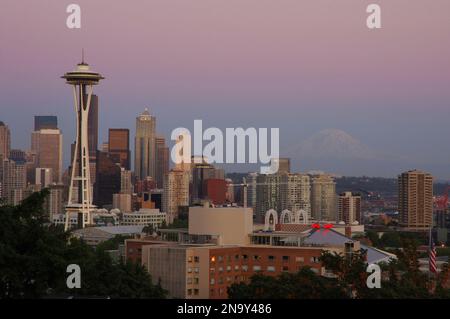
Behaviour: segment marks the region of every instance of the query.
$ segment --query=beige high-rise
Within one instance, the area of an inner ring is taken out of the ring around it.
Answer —
[[[361,223],[362,216],[361,215],[361,195],[356,193],[348,192],[344,192],[339,195],[338,200],[338,220],[339,222],[343,221],[346,224],[352,224],[356,222]]]
[[[304,210],[311,218],[311,213],[310,192],[311,188],[310,183],[310,179],[309,175],[303,174],[284,174],[281,178],[280,196],[281,198],[281,210],[287,209],[292,212],[296,212],[300,210]]]
[[[156,169],[156,156],[155,137],[156,121],[155,117],[151,116],[147,108],[143,113],[136,118],[135,154],[135,175],[138,180],[142,180],[149,176],[155,179]]]
[[[6,159],[9,158],[10,146],[10,131],[7,125],[5,125],[1,120],[0,123],[0,158]]]
[[[174,217],[177,215],[179,206],[189,206],[189,174],[181,170],[172,170],[167,174],[165,176],[164,182],[163,205],[163,212]]]
[[[59,129],[42,129],[42,130],[33,132],[32,135],[31,151],[36,153],[36,163],[37,167],[42,168],[48,168],[52,169],[52,182],[57,183],[61,183],[62,179],[62,149],[63,137]]]
[[[3,179],[2,183],[3,191],[3,196],[8,204],[13,205],[17,205],[24,199],[26,186],[26,170],[25,161],[16,161],[9,159],[3,161]]]
[[[312,217],[317,220],[336,221],[337,216],[336,193],[336,185],[334,179],[330,175],[324,174],[313,176],[311,186],[311,205]]]
[[[398,208],[400,215],[400,222],[402,226],[418,230],[425,230],[432,226],[433,198],[433,178],[431,174],[416,170],[410,170],[412,171],[405,172],[398,176]]]

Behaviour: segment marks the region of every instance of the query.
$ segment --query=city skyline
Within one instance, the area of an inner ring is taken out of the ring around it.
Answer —
[[[379,0],[383,10],[383,29],[376,33],[368,31],[363,24],[365,5],[352,1],[343,1],[327,8],[309,1],[273,6],[269,1],[255,3],[249,0],[242,5],[218,3],[211,4],[175,1],[171,5],[157,0],[149,2],[138,1],[133,7],[116,4],[107,11],[101,10],[102,2],[79,1],[83,9],[84,25],[77,33],[64,28],[64,4],[42,7],[20,1],[6,1],[4,10],[0,15],[2,23],[15,30],[13,35],[0,30],[2,36],[10,45],[2,49],[3,61],[8,61],[5,76],[1,78],[1,119],[10,127],[13,148],[28,149],[34,115],[57,115],[64,139],[64,168],[69,162],[69,148],[75,137],[75,123],[69,109],[70,95],[57,76],[80,59],[76,52],[86,49],[87,61],[106,74],[107,80],[97,91],[99,98],[99,144],[107,140],[108,128],[130,128],[130,136],[134,136],[134,118],[147,107],[158,120],[158,130],[168,139],[171,130],[178,126],[190,127],[196,118],[203,118],[205,125],[220,127],[280,127],[281,151],[304,148],[309,139],[323,132],[346,132],[357,141],[349,140],[350,145],[366,150],[366,157],[358,158],[373,168],[340,165],[338,159],[332,163],[322,163],[312,158],[292,158],[295,170],[319,169],[338,174],[395,177],[397,172],[415,168],[429,171],[439,179],[450,179],[450,150],[444,147],[450,128],[446,123],[450,115],[448,90],[444,89],[450,75],[450,64],[446,57],[450,51],[449,30],[445,12],[450,5],[444,1],[436,1],[432,6],[419,1],[403,1],[408,9]],[[20,13],[30,23],[24,24],[12,17]],[[120,47],[114,46],[116,36],[124,42]],[[105,26],[112,30],[113,36],[103,34]],[[235,165],[237,171],[254,171]],[[113,17],[119,20],[113,26],[108,23]],[[128,14],[135,16],[133,21],[124,18]],[[51,46],[40,45],[56,39]],[[421,13],[426,5],[428,14]]]

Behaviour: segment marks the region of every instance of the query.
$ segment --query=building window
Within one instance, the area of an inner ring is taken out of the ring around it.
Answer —
[[[271,255],[269,255],[268,258],[269,261],[274,261],[275,260],[275,256]]]
[[[218,282],[218,284],[223,284],[223,277],[219,277]]]
[[[235,255],[235,259],[236,261],[239,260],[239,255],[237,255],[239,254]]]
[[[194,295],[199,295],[199,289],[194,289]]]
[[[283,266],[282,269],[282,271],[286,272],[289,271],[289,267],[287,266]]]
[[[248,271],[248,265],[244,265],[243,264],[242,269],[244,272]]]
[[[219,267],[218,271],[219,269],[219,273],[222,273],[223,271],[223,267]]]
[[[239,265],[235,265],[234,270],[237,271],[239,270]]]
[[[192,256],[188,256],[188,262],[191,263],[192,261]]]
[[[215,280],[216,279],[212,278],[210,280],[210,285],[214,285],[215,284]]]
[[[227,272],[230,272],[231,270],[231,266],[227,266]]]
[[[192,268],[190,267],[188,267],[188,273],[192,273]]]
[[[193,278],[189,277],[187,279],[187,284],[192,284],[192,279]]]
[[[310,259],[311,263],[319,263],[319,258],[317,257],[311,257]]]
[[[257,261],[260,259],[260,256],[258,255],[254,255],[253,258],[256,262]]]
[[[215,273],[215,268],[210,268],[210,273],[213,274]]]
[[[283,262],[289,262],[289,256],[283,256],[282,258]]]
[[[275,267],[273,266],[268,266],[267,269],[268,272],[275,272]]]
[[[231,282],[231,277],[226,277],[226,279],[227,283]]]
[[[197,267],[195,267],[194,270],[195,273],[199,273],[199,268]]]
[[[218,256],[218,261],[221,262],[223,261],[223,256]]]
[[[192,289],[188,289],[187,291],[187,295],[192,295]]]
[[[197,263],[199,262],[199,256],[194,256],[194,262]]]
[[[253,271],[261,271],[261,266],[257,265],[253,266]]]
[[[304,261],[304,257],[296,257],[295,261],[296,259],[296,262],[303,263]]]
[[[248,259],[248,255],[244,254],[243,253],[242,258],[243,260],[247,260]]]
[[[200,278],[196,277],[194,279],[194,284],[199,284],[199,279]]]
[[[211,260],[210,258],[212,264],[213,263],[216,261],[216,257],[215,256],[211,256]]]

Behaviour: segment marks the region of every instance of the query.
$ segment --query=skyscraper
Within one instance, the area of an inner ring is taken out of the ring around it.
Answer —
[[[132,172],[123,168],[121,168],[121,182],[120,193],[125,194],[132,194],[133,192],[132,176]]]
[[[281,210],[280,191],[280,186],[282,175],[280,174],[262,174],[257,176],[256,195],[256,206],[255,213],[257,222],[263,222],[265,214],[268,210],[273,209],[278,212],[282,211]]]
[[[155,117],[151,116],[147,108],[146,108],[144,112],[136,118],[135,154],[135,175],[138,180],[142,180],[149,175],[155,179],[156,152],[155,143],[155,137],[156,121]]]
[[[52,182],[57,183],[61,183],[62,179],[62,164],[63,156],[62,152],[63,146],[63,137],[59,129],[40,129],[42,130],[32,132],[32,140],[31,151],[36,154],[36,167],[45,168],[50,168],[52,171]]]
[[[432,226],[433,200],[433,178],[431,174],[417,170],[412,170],[403,173],[398,176],[398,207],[400,215],[400,224],[405,227],[418,230],[425,230]]]
[[[169,169],[169,149],[166,145],[166,142],[164,137],[158,134],[155,139],[156,155],[156,182],[158,188],[163,188],[164,176],[168,173]]]
[[[98,119],[99,107],[98,96],[92,93],[91,100],[89,109],[88,122],[88,137],[89,153],[91,158],[91,162],[95,162],[95,158],[97,153],[98,147]],[[84,93],[84,103],[86,104],[88,100],[88,94]]]
[[[96,181],[94,185],[94,204],[100,207],[106,205],[111,205],[113,202],[113,194],[120,193],[121,189],[121,167],[117,164],[119,155],[117,154],[106,153],[98,151],[96,156],[97,164],[96,163],[97,170],[97,174]]]
[[[338,221],[344,221],[346,225],[356,222],[361,223],[361,198],[360,194],[349,192],[345,192],[340,194],[339,193],[338,202]]]
[[[179,207],[182,206],[189,206],[189,174],[182,170],[171,170],[165,177],[164,185],[163,202],[163,212],[165,212],[173,218],[177,216]]]
[[[303,174],[282,174],[281,178],[280,195],[281,205],[280,210],[284,210],[286,209],[292,212],[296,212],[300,210],[304,210],[308,215],[310,219],[311,215],[311,205],[310,200],[311,190],[310,179],[309,175]]]
[[[10,149],[11,143],[10,131],[9,128],[4,122],[0,121],[0,160],[1,158],[5,159],[9,158]]]
[[[58,129],[57,121],[57,117],[55,116],[34,116],[34,131],[39,131],[42,129]]]
[[[119,156],[120,162],[121,167],[125,168],[126,170],[130,170],[130,152],[129,133],[129,129],[115,128],[109,129],[108,140],[108,152],[112,154],[116,154]]]
[[[215,169],[213,165],[209,164],[203,159],[203,162],[199,163],[193,163],[192,170],[192,186],[191,203],[196,203],[206,198],[206,193],[204,193],[204,185],[207,180],[215,178]]]
[[[3,198],[6,199],[6,202],[11,205],[18,205],[24,198],[26,187],[26,171],[25,160],[15,156],[14,160],[10,158],[3,161],[3,176],[2,186]]]
[[[52,220],[52,216],[55,215],[62,214],[64,211],[64,203],[65,199],[64,196],[65,186],[61,184],[53,184],[48,186],[50,192],[49,196],[47,200],[47,206],[46,206],[48,214],[49,214],[50,220]]]
[[[325,174],[321,174],[312,177],[311,196],[311,209],[312,217],[317,220],[332,221],[336,221],[337,217],[336,192],[336,185],[334,179],[329,175]]]

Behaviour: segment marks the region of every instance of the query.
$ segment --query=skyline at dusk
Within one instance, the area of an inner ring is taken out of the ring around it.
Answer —
[[[133,137],[135,118],[147,107],[157,119],[157,129],[169,139],[172,129],[180,127],[192,128],[194,119],[202,119],[206,127],[280,127],[281,155],[317,133],[334,129],[345,132],[360,142],[371,156],[370,163],[382,163],[367,174],[394,177],[398,172],[415,167],[429,171],[438,179],[450,179],[450,148],[446,146],[450,131],[450,93],[447,87],[450,79],[450,23],[447,16],[450,6],[449,1],[377,1],[383,9],[383,29],[369,31],[365,25],[367,1],[291,1],[245,0],[217,1],[179,0],[135,1],[132,6],[104,1],[77,1],[82,9],[83,22],[81,30],[69,30],[65,25],[67,1],[46,1],[34,2],[6,0],[0,13],[0,36],[3,40],[0,55],[2,75],[0,79],[0,119],[10,127],[13,148],[29,149],[34,115],[56,115],[64,136],[64,169],[68,164],[69,149],[75,135],[75,124],[71,93],[60,77],[81,61],[81,48],[85,49],[87,62],[106,78],[94,91],[99,97],[99,143],[106,141],[108,128],[129,128]],[[360,170],[307,160],[294,160],[293,164],[304,170],[317,169],[345,175],[362,175]]]

